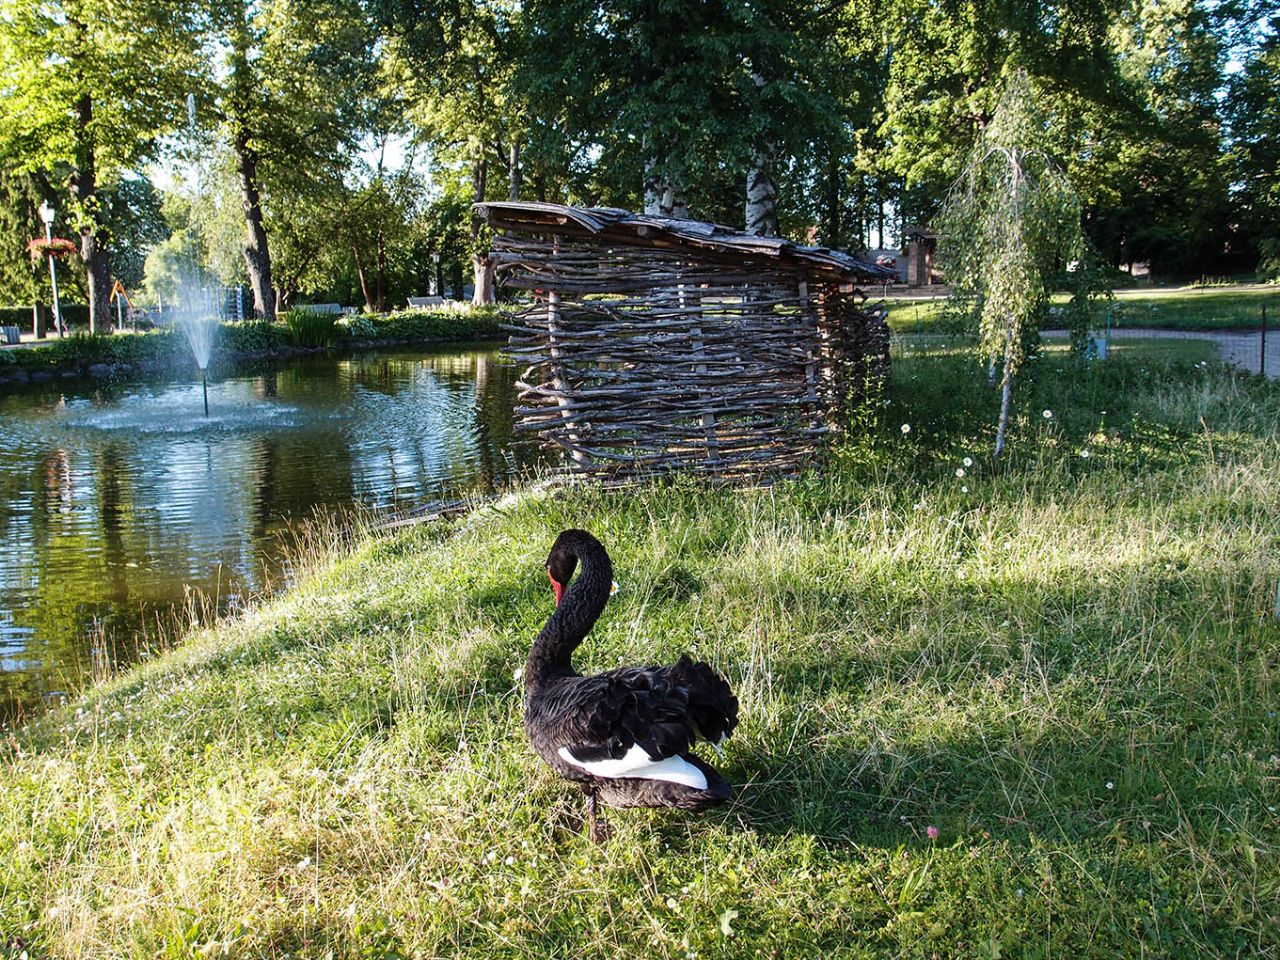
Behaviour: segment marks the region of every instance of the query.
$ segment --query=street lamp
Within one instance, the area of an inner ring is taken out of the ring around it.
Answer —
[[[38,210],[39,215],[45,226],[47,243],[49,244],[49,265],[51,278],[53,306],[55,324],[60,337],[64,336],[64,326],[61,314],[56,273],[55,259],[52,248],[52,225],[56,215],[56,210],[47,201],[43,201]]]
[[[441,254],[434,251],[431,255],[435,270],[435,292],[437,296],[443,297],[443,285],[441,267]]]

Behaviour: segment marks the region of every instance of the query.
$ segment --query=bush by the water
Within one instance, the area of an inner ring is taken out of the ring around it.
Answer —
[[[690,482],[515,497],[463,520],[366,537],[330,564],[307,567],[294,591],[100,687],[0,742],[0,930],[30,956],[429,957],[1275,957],[1280,955],[1280,749],[1275,590],[1280,571],[1280,395],[1274,386],[1210,362],[1123,356],[1086,368],[1051,348],[1018,398],[1013,439],[999,470],[987,463],[995,402],[983,371],[969,356],[913,355],[895,359],[891,403],[869,413],[823,474],[737,493]],[[582,671],[669,660],[685,650],[710,661],[736,686],[743,714],[720,767],[737,786],[732,804],[707,814],[611,811],[612,839],[596,847],[581,834],[582,797],[534,756],[522,732],[520,666],[553,604],[543,568],[549,544],[564,527],[593,529],[612,550],[619,590],[575,660]]]
[[[502,311],[492,307],[479,307],[464,311],[408,310],[381,315],[363,315],[349,319],[350,336],[379,339],[458,341],[489,339],[501,336]]]

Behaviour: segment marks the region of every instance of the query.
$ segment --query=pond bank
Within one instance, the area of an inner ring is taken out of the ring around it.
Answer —
[[[330,344],[320,346],[301,344],[285,323],[236,322],[220,324],[214,348],[214,360],[222,371],[249,362],[336,352],[349,353],[390,347],[492,341],[502,336],[500,311],[478,309],[463,313],[440,311],[408,311],[376,317],[362,316],[336,323]],[[122,332],[104,336],[80,334],[31,345],[0,349],[0,390],[29,384],[86,378],[119,378],[145,375],[195,367],[187,340],[180,330],[169,329],[137,333]]]
[[[330,957],[464,956],[919,956],[1020,955],[1030,943],[1061,956],[1272,956],[1280,944],[1273,898],[1280,885],[1274,716],[1280,707],[1272,610],[1280,549],[1279,398],[1273,385],[1223,367],[1119,361],[1096,370],[1044,362],[1017,398],[1016,434],[999,471],[987,465],[994,405],[981,368],[966,358],[911,355],[894,364],[894,398],[822,475],[739,493],[690,482],[510,499],[460,519],[357,539],[307,566],[294,589],[107,683],[0,742],[0,928],[31,957],[196,955]],[[732,804],[702,816],[611,810],[612,839],[598,847],[581,836],[581,796],[548,772],[523,738],[518,668],[553,605],[542,564],[556,532],[569,526],[593,529],[610,548],[620,589],[575,661],[586,672],[691,653],[712,662],[736,687],[744,717],[719,764],[736,786]]]
[[[184,623],[192,595],[207,597],[208,610],[224,611],[291,582],[283,545],[315,515],[395,514],[446,498],[482,494],[506,487],[516,473],[537,460],[537,449],[513,435],[511,417],[517,368],[501,362],[494,344],[403,348],[270,359],[210,371],[206,416],[201,378],[192,368],[155,375],[34,383],[0,396],[0,724],[10,712],[36,710],[73,694],[104,668],[123,667],[151,645],[157,622]]]

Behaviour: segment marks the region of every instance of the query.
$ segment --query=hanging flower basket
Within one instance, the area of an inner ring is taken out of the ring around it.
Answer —
[[[29,255],[33,261],[38,261],[48,256],[62,258],[76,254],[78,250],[77,245],[71,240],[63,238],[55,238],[48,240],[40,237],[29,241],[28,246]]]

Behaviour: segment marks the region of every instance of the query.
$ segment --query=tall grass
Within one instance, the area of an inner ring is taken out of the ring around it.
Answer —
[[[188,641],[10,737],[0,771],[0,931],[32,956],[700,956],[1278,956],[1280,628],[1269,618],[1280,568],[1280,392],[1215,365],[1113,362],[1086,370],[1048,357],[1020,397],[1015,439],[1000,469],[989,465],[992,395],[968,358],[917,354],[897,362],[893,394],[820,472],[772,488],[734,492],[682,481],[618,492],[585,490],[515,497],[459,521],[336,542],[336,560],[313,567],[291,593]],[[619,810],[608,845],[592,846],[580,832],[580,798],[541,764],[523,740],[516,670],[552,604],[541,565],[556,531],[572,525],[593,529],[610,548],[621,588],[577,658],[583,670],[668,659],[687,649],[716,664],[738,689],[743,717],[722,767],[738,787],[729,806],[704,816]]]
[[[282,317],[295,346],[310,348],[331,346],[334,342],[338,331],[337,323],[340,318],[338,314],[322,313],[299,308],[284,312]]]

